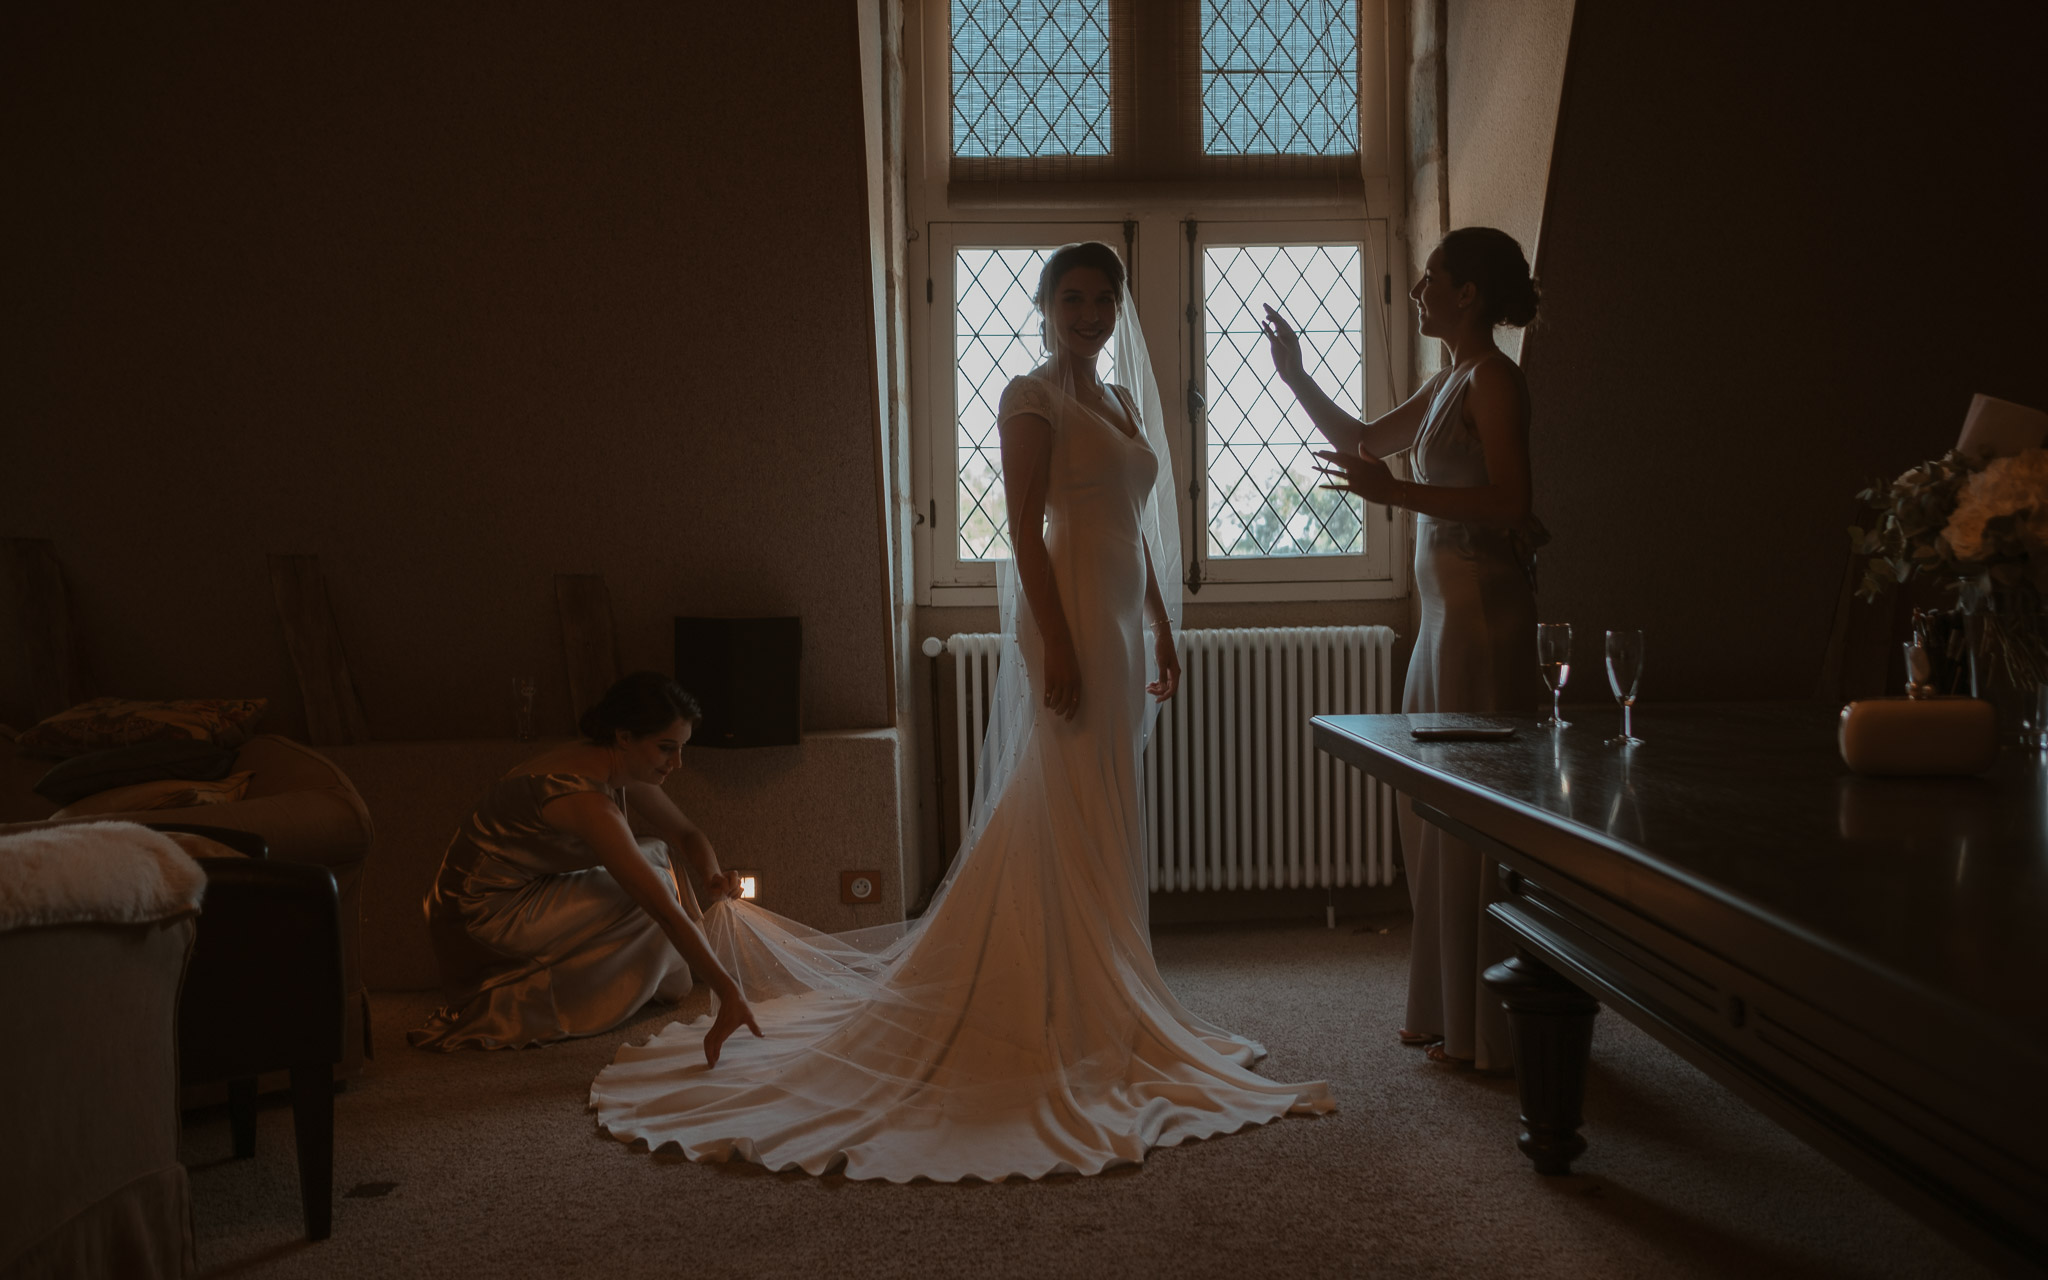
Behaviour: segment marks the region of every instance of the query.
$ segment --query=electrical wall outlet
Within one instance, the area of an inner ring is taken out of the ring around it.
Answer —
[[[879,903],[882,897],[881,874],[877,871],[860,870],[856,871],[841,871],[841,899],[843,903],[859,905]]]

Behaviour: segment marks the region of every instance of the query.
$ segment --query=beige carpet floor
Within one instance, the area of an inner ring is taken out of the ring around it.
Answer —
[[[336,1099],[336,1209],[331,1241],[302,1241],[288,1106],[267,1099],[254,1160],[231,1161],[225,1112],[194,1113],[185,1129],[202,1271],[211,1276],[459,1277],[1262,1276],[1972,1276],[1984,1274],[1969,1257],[1610,1013],[1599,1017],[1586,1109],[1590,1149],[1571,1178],[1539,1178],[1514,1147],[1517,1109],[1512,1082],[1438,1066],[1395,1043],[1408,940],[1405,920],[1319,926],[1180,928],[1160,932],[1156,949],[1169,982],[1190,1008],[1268,1044],[1267,1076],[1331,1081],[1341,1110],[1153,1153],[1141,1170],[1030,1183],[894,1186],[650,1158],[598,1134],[585,1107],[587,1084],[622,1041],[644,1039],[676,1016],[657,1009],[611,1035],[529,1051],[440,1055],[407,1049],[402,1032],[429,1012],[429,996],[389,994],[374,1001],[378,1056],[369,1074]]]

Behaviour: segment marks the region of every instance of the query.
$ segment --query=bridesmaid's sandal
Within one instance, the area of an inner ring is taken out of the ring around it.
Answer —
[[[1430,1061],[1459,1068],[1468,1068],[1472,1066],[1473,1059],[1454,1057],[1445,1050],[1440,1040],[1425,1049],[1425,1053]]]
[[[1434,1034],[1414,1032],[1404,1028],[1397,1031],[1397,1037],[1402,1045],[1410,1047],[1423,1047],[1442,1043],[1443,1036]]]

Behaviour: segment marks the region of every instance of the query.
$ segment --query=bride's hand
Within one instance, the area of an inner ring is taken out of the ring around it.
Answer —
[[[1342,482],[1319,486],[1336,491],[1352,493],[1376,504],[1392,505],[1401,483],[1384,463],[1361,448],[1357,455],[1328,450],[1318,451],[1313,455],[1325,464],[1316,469],[1324,476]]]
[[[741,877],[722,870],[706,878],[705,884],[708,895],[712,898],[714,906],[718,901],[741,898],[743,885]]]
[[[1049,710],[1065,719],[1071,720],[1078,708],[1080,693],[1080,677],[1078,659],[1070,640],[1055,641],[1048,638],[1045,647],[1045,685],[1044,704]]]
[[[748,1004],[735,986],[729,993],[721,992],[717,995],[717,1009],[713,1024],[704,1037],[703,1046],[707,1068],[716,1066],[724,1042],[743,1025],[759,1039],[763,1034]]]
[[[1294,380],[1304,376],[1304,367],[1299,338],[1285,319],[1270,305],[1265,305],[1265,318],[1261,323],[1261,329],[1268,338],[1269,350],[1277,373],[1281,380],[1292,387]]]
[[[1159,679],[1147,685],[1147,691],[1162,703],[1174,696],[1180,682],[1181,670],[1169,625],[1160,625],[1155,630],[1155,656]]]

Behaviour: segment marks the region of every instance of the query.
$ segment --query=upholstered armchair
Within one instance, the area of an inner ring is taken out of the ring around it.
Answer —
[[[0,1057],[0,1279],[76,1276],[175,1277],[190,1274],[194,1261],[188,1179],[178,1159],[179,1116],[177,1042],[178,1001],[204,885],[201,869],[166,837],[129,824],[50,828],[0,837]]]

